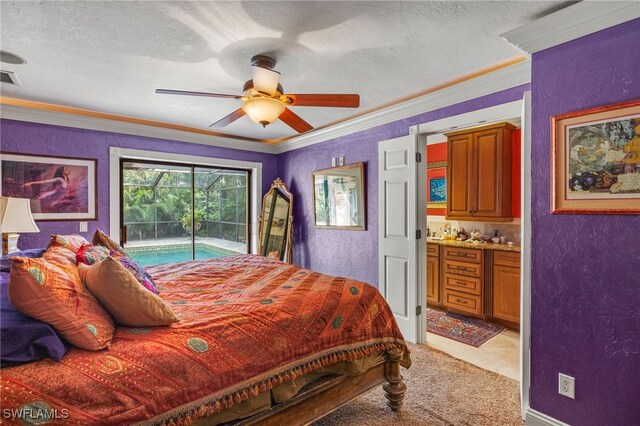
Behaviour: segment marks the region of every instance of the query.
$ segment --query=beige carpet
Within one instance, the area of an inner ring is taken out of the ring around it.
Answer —
[[[501,425],[523,425],[520,415],[519,385],[516,381],[492,372],[484,370],[423,345],[410,345],[413,366],[408,370],[401,369],[408,388],[403,407],[397,412],[392,412],[387,406],[382,389],[378,388],[314,423],[314,426],[384,426],[393,424],[410,426],[441,425]]]

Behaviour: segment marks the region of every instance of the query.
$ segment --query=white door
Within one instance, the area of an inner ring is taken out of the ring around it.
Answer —
[[[379,237],[379,276],[380,290],[387,301],[406,340],[417,343],[423,339],[421,323],[425,322],[420,301],[424,289],[417,284],[427,278],[419,259],[426,258],[426,244],[420,233],[424,232],[426,216],[424,199],[426,195],[418,193],[420,187],[424,193],[424,185],[420,185],[420,172],[424,172],[420,166],[426,147],[418,143],[418,138],[415,134],[380,142],[378,147]]]

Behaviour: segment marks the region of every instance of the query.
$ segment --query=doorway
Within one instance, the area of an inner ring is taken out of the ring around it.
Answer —
[[[426,139],[426,143],[433,143],[439,140],[447,140],[442,136],[443,131],[449,131],[453,128],[457,129],[468,128],[496,122],[511,121],[520,129],[521,136],[520,168],[514,170],[514,177],[518,177],[517,184],[520,189],[520,222],[517,231],[520,248],[519,265],[519,284],[520,296],[516,306],[519,304],[520,324],[507,333],[508,342],[498,342],[498,346],[511,346],[511,374],[506,374],[512,378],[516,369],[518,374],[514,378],[520,383],[521,411],[522,419],[529,406],[530,360],[529,338],[530,334],[530,285],[531,251],[531,165],[530,161],[531,155],[531,92],[525,92],[522,100],[515,101],[451,117],[417,126],[413,129],[414,133]],[[422,189],[426,192],[426,179],[423,179],[424,185]],[[427,259],[423,260],[426,268]],[[427,157],[427,162],[433,161]]]
[[[189,165],[166,162],[131,160],[123,158],[120,162],[120,202],[121,244],[125,245],[132,258],[144,266],[163,263],[212,258],[226,255],[249,252],[249,188],[251,177],[248,170]]]
[[[519,120],[522,133],[521,171],[517,175],[521,177],[521,219],[519,232],[521,244],[520,310],[520,334],[513,340],[518,340],[520,390],[522,414],[528,409],[529,369],[530,303],[530,264],[531,260],[530,189],[531,184],[530,159],[531,134],[530,129],[531,104],[530,92],[525,92],[523,99],[422,124],[410,128],[409,135],[398,139],[404,139],[407,146],[418,150],[425,147],[428,142],[446,140],[441,133],[452,130],[475,127],[487,123],[495,123],[514,119]],[[384,253],[382,245],[386,233],[387,211],[383,189],[387,183],[381,178],[384,170],[382,158],[390,157],[384,150],[383,143],[392,141],[382,141],[378,149],[379,170],[379,245],[379,286],[381,291],[388,300],[394,297],[393,292],[405,296],[401,299],[405,304],[394,310],[394,304],[390,305],[399,324],[406,322],[406,326],[402,330],[407,340],[418,343],[427,342],[426,323],[427,290],[426,285],[427,269],[427,241],[419,236],[426,233],[426,223],[425,204],[419,198],[426,194],[426,163],[431,161],[426,153],[416,158],[417,165],[411,167],[419,177],[416,184],[417,191],[410,190],[406,193],[417,200],[416,208],[406,210],[409,225],[415,223],[417,227],[415,238],[411,232],[405,232],[404,237],[416,247],[415,256],[407,257],[405,270],[415,271],[416,280],[404,280],[405,285],[398,289],[392,289],[393,281],[387,280],[387,266],[385,262],[387,258],[399,257],[396,253]],[[414,299],[416,303],[416,310],[412,310]],[[405,159],[413,158],[405,155]]]
[[[443,129],[444,136],[433,137],[427,144],[427,234],[427,330],[427,342],[429,346],[487,370],[495,372],[515,380],[520,380],[519,352],[520,266],[520,189],[521,140],[520,117],[514,117],[495,123],[478,123],[462,129]],[[478,216],[476,208],[482,211]]]

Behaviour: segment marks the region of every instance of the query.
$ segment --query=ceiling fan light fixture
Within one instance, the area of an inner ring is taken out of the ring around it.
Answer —
[[[285,111],[285,105],[277,99],[265,97],[259,97],[245,100],[241,107],[244,112],[256,123],[261,124],[265,127],[277,119]]]
[[[253,77],[252,79],[255,90],[270,96],[274,96],[278,87],[279,83],[280,73],[272,70],[256,66],[253,66],[252,69],[253,73]]]

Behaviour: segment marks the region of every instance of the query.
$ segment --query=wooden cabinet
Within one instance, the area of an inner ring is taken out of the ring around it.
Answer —
[[[492,316],[496,318],[515,323],[520,323],[520,253],[495,251],[493,255],[493,291]]]
[[[437,244],[427,244],[427,302],[428,306],[437,306],[441,304],[440,295],[440,246]]]
[[[486,249],[476,249],[427,243],[427,306],[454,311],[467,315],[491,320],[512,328],[517,328],[520,321],[520,253],[516,252]]]
[[[442,268],[443,276],[442,280],[443,290],[443,304],[448,308],[460,311],[476,316],[483,317],[483,261],[482,250],[444,246],[442,247],[443,257]]]
[[[506,122],[446,134],[448,141],[447,187],[447,219],[454,220],[495,221],[512,221],[512,132],[516,127]]]

